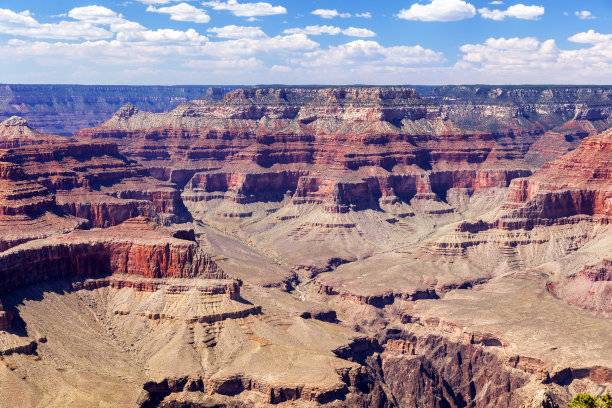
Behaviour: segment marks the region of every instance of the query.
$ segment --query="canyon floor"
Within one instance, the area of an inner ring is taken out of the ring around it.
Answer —
[[[598,395],[612,390],[612,91],[605,87],[439,87],[424,97],[409,87],[317,87],[309,88],[251,88],[212,92],[166,113],[152,113],[126,104],[104,123],[67,137],[40,133],[21,117],[9,117],[0,126],[0,406],[13,407],[454,407],[562,408],[579,391]]]

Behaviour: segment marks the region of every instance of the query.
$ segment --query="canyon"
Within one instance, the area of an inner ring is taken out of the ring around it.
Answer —
[[[199,97],[186,87],[180,104],[147,105],[149,96],[120,106],[101,123],[66,105],[41,119],[12,116],[0,124],[0,379],[0,405],[19,407],[270,407],[494,407],[547,408],[564,406],[578,391],[599,394],[612,391],[612,177],[612,89],[608,87],[562,87],[530,86],[356,87],[290,87],[212,88]],[[55,117],[80,118],[62,126]]]

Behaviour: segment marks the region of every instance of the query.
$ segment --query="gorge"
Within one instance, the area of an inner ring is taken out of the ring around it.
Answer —
[[[612,87],[514,86],[352,87],[263,87],[184,90],[185,100],[153,104],[147,97],[120,107],[102,121],[65,106],[33,122],[38,112],[9,117],[0,124],[0,382],[0,405],[19,407],[317,407],[563,407],[578,391],[599,394],[612,391],[612,140]],[[56,129],[57,136],[40,129]]]

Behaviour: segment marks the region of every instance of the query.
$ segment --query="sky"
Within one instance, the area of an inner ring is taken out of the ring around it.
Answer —
[[[245,85],[268,84],[309,85],[371,84],[376,85],[413,84],[612,84],[612,0],[497,0],[265,0],[0,0],[0,83],[113,84],[138,85]]]

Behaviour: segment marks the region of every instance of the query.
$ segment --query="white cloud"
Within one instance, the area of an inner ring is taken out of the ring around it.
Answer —
[[[342,33],[347,36],[357,37],[361,37],[363,38],[368,37],[372,37],[376,36],[376,33],[368,29],[362,28],[361,28],[350,27],[342,31]]]
[[[203,23],[208,23],[210,20],[210,16],[205,11],[185,3],[181,3],[173,6],[156,8],[150,4],[146,9],[148,12],[152,12],[169,14],[171,20],[188,22]]]
[[[151,5],[157,5],[168,4],[172,2],[182,1],[180,0],[135,0],[137,1],[144,4]]]
[[[342,29],[338,27],[326,25],[313,25],[302,28],[293,28],[284,30],[283,33],[288,34],[295,34],[318,35],[326,34],[331,35],[343,34],[347,36],[360,37],[373,37],[377,34],[369,29],[361,28],[350,27],[346,29]]]
[[[351,17],[351,13],[340,13],[335,9],[317,9],[313,11],[312,10],[311,14],[316,15],[322,18],[329,19],[331,19],[335,17],[347,18]]]
[[[108,25],[116,23],[121,23],[125,21],[122,15],[117,13],[112,10],[101,6],[94,5],[90,6],[73,8],[68,12],[68,16],[76,20],[88,22],[94,24],[104,24]]]
[[[455,69],[465,75],[470,73],[480,81],[500,83],[508,82],[551,83],[579,83],[604,81],[612,76],[612,35],[595,33],[591,30],[585,33],[579,33],[569,38],[571,41],[593,45],[589,48],[574,50],[567,50],[559,49],[554,40],[540,41],[534,37],[516,38],[490,38],[482,44],[466,44],[459,48],[464,54],[461,61],[455,65]]]
[[[229,25],[222,27],[216,27],[208,29],[207,32],[215,33],[217,37],[224,38],[236,39],[247,38],[262,38],[267,36],[259,27],[249,26],[243,26]]]
[[[489,2],[489,4],[494,5],[500,5],[504,4],[503,1],[497,0]]]
[[[303,34],[294,34],[292,35],[258,38],[243,38],[224,41],[209,42],[203,47],[202,52],[213,57],[224,58],[235,56],[245,57],[254,55],[269,54],[273,55],[277,53],[281,56],[286,57],[285,53],[309,51],[318,48],[319,44],[313,41]]]
[[[401,46],[385,47],[374,41],[358,40],[337,46],[331,46],[325,50],[318,50],[304,54],[303,58],[297,59],[294,62],[306,67],[341,66],[346,66],[357,65],[362,67],[366,65],[382,67],[383,66],[394,66],[415,65],[427,63],[441,63],[444,59],[442,54],[419,46]]]
[[[68,12],[68,16],[76,20],[86,23],[98,25],[109,25],[112,32],[120,32],[145,30],[146,28],[139,24],[139,23],[127,20],[120,14],[110,9],[100,6],[94,5],[92,6],[80,7],[74,8]]]
[[[528,6],[521,4],[517,4],[508,8],[505,13],[508,17],[512,17],[522,19],[534,20],[538,18],[544,14],[545,10],[543,6],[538,6],[534,5]]]
[[[356,12],[355,17],[365,18],[369,18],[368,19],[372,17],[371,13],[369,12],[365,12],[361,13],[357,13]]]
[[[0,33],[27,37],[36,38],[63,39],[70,40],[82,39],[91,40],[112,38],[112,33],[105,29],[95,26],[89,22],[85,21],[61,21],[57,23],[50,24],[46,23],[40,23],[32,17],[29,11],[18,13],[8,9],[0,9]]]
[[[501,21],[505,19],[506,16],[504,11],[496,9],[491,10],[487,8],[480,8],[482,9],[478,9],[478,11],[483,18],[489,19],[497,21]]]
[[[217,60],[213,59],[201,60],[191,60],[182,65],[189,68],[207,71],[212,70],[252,70],[264,66],[263,62],[253,57],[243,59],[223,59]]]
[[[596,19],[596,17],[592,15],[592,13],[591,12],[587,10],[582,10],[584,11],[576,11],[575,14],[579,19],[585,20],[592,19]]]
[[[401,19],[424,21],[440,21],[444,22],[461,20],[474,17],[476,13],[476,9],[473,5],[462,0],[432,0],[429,4],[423,5],[416,3],[412,5],[409,9],[402,9],[396,16]]]
[[[291,72],[292,70],[292,68],[287,66],[281,65],[274,65],[270,68],[270,72],[283,73]]]
[[[506,11],[496,9],[492,10],[485,8],[477,9],[483,18],[501,21],[507,17],[511,17],[520,19],[535,20],[545,13],[544,7],[532,5],[528,6],[521,4],[517,4],[510,7]]]
[[[157,30],[150,30],[130,32],[121,32],[117,34],[117,40],[123,42],[136,42],[159,43],[187,43],[198,44],[208,41],[207,37],[201,35],[193,29],[189,29],[186,31],[179,31],[171,29],[159,29]]]
[[[341,33],[342,29],[338,27],[327,25],[313,25],[303,28],[293,28],[284,30],[283,33],[288,34],[294,34],[317,35],[327,34],[330,35],[336,35]]]
[[[612,34],[602,34],[594,31],[592,29],[586,32],[581,32],[574,35],[568,38],[569,41],[577,43],[592,44],[598,44],[603,43],[612,42]]]
[[[211,7],[215,10],[224,10],[229,11],[236,16],[241,17],[253,17],[286,14],[287,12],[286,8],[282,6],[273,6],[269,3],[262,2],[252,3],[240,3],[236,0],[228,0],[225,2],[217,0],[212,1],[206,1],[201,4],[205,6]]]

